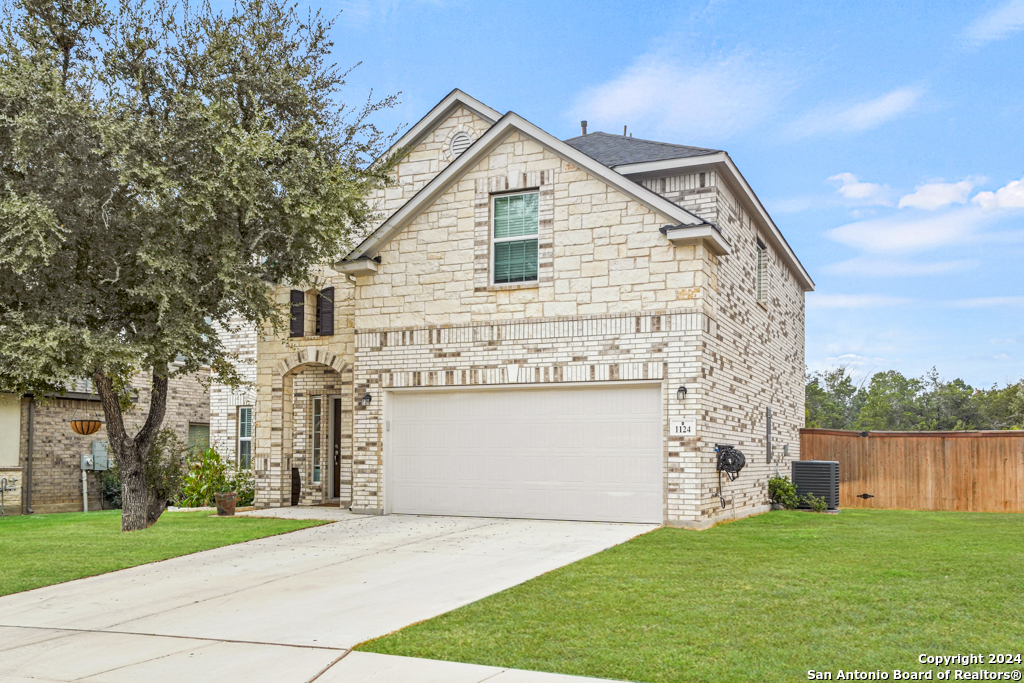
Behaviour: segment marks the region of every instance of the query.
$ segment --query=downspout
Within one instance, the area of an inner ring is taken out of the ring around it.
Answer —
[[[27,412],[27,458],[25,480],[23,483],[23,496],[25,512],[28,514],[35,514],[31,506],[33,463],[34,441],[34,395],[29,395],[29,400]]]

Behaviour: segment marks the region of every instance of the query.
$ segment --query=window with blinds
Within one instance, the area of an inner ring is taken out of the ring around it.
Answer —
[[[237,464],[239,469],[250,469],[252,457],[252,406],[239,406],[237,416],[238,435],[237,448]]]
[[[538,277],[538,192],[530,192],[518,194],[497,196],[493,199],[492,268],[493,283],[499,284],[536,281]]]

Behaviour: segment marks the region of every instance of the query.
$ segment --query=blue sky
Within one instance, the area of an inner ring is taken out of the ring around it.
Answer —
[[[400,105],[376,118],[386,130],[412,124],[456,86],[503,112],[513,110],[561,138],[579,135],[579,120],[588,119],[591,131],[619,132],[625,124],[634,136],[728,150],[818,285],[807,298],[807,364],[813,370],[849,363],[862,374],[892,368],[917,376],[934,366],[948,379],[959,377],[977,386],[1015,381],[1024,375],[1024,0],[967,3],[939,1],[890,3],[589,2],[585,3],[436,0],[336,0],[322,7],[330,14],[342,9],[335,34],[335,56],[340,65],[363,62],[348,81],[347,100],[401,92]]]

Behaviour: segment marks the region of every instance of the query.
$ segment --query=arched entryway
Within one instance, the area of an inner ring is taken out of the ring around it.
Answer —
[[[288,506],[296,502],[301,505],[334,504],[349,506],[351,499],[352,464],[352,368],[339,356],[327,350],[311,348],[299,350],[276,364],[270,397],[271,445],[269,456],[257,464],[257,505],[264,507]],[[297,496],[293,496],[293,482],[297,479]]]

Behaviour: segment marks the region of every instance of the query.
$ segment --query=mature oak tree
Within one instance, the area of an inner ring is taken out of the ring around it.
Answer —
[[[122,475],[123,531],[142,529],[154,523],[167,503],[146,486],[143,464],[165,416],[169,378],[210,367],[218,380],[232,385],[240,380],[214,328],[236,313],[257,328],[268,320],[279,330],[286,323],[270,296],[272,284],[307,282],[313,265],[334,260],[371,221],[368,192],[385,181],[390,163],[371,164],[389,141],[369,120],[374,112],[393,103],[393,97],[347,109],[338,99],[346,74],[329,62],[331,22],[314,13],[305,18],[280,0],[238,0],[230,12],[214,12],[208,4],[171,6],[160,0],[123,0],[112,12],[98,0],[7,0],[0,37],[0,386],[19,393],[60,391],[73,379],[90,378],[103,404],[108,438]],[[130,378],[148,372],[152,387],[145,424],[131,436],[123,418]]]

